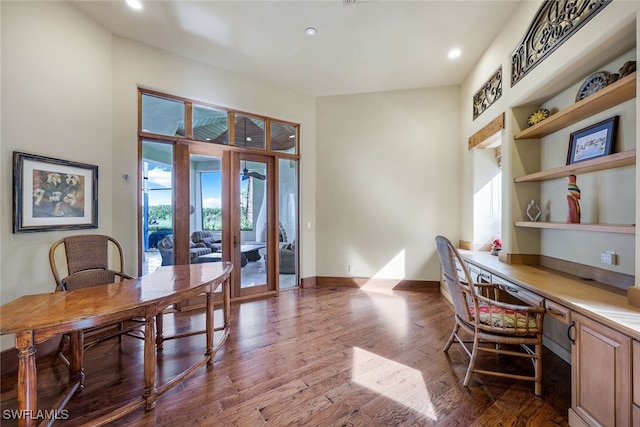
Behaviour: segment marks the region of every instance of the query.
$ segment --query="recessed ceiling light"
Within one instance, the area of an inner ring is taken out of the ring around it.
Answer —
[[[317,30],[316,29],[312,27],[309,27],[305,29],[305,34],[309,36],[313,36],[317,34]]]
[[[140,10],[143,8],[142,3],[141,1],[137,0],[126,0],[127,5],[132,8],[136,10]]]
[[[448,52],[448,56],[451,60],[452,59],[459,57],[461,54],[461,53],[460,49],[456,48],[453,49]]]

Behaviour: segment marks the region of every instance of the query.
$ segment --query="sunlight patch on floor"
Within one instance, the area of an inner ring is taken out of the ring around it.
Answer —
[[[438,420],[422,375],[420,371],[402,364],[357,347],[353,347],[353,354],[352,380],[357,384],[367,388],[389,399],[397,402],[433,420]]]
[[[405,337],[408,332],[409,326],[407,322],[408,317],[406,303],[405,299],[399,296],[393,294],[391,290],[374,290],[370,289],[365,289],[368,293],[369,297],[374,304],[381,322],[398,337]]]

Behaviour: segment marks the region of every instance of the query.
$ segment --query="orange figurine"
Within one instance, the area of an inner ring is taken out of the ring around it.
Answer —
[[[580,223],[581,217],[579,199],[580,201],[581,194],[580,190],[576,182],[577,176],[572,174],[568,178],[568,184],[567,188],[568,192],[567,196],[568,206],[568,212],[567,223]]]

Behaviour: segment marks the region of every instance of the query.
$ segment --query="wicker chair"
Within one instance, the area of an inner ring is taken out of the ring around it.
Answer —
[[[436,244],[444,278],[450,291],[455,313],[455,324],[451,335],[444,349],[446,353],[455,339],[471,357],[463,383],[465,387],[469,385],[472,373],[485,374],[535,382],[535,395],[542,395],[542,340],[544,308],[536,306],[509,304],[499,301],[501,290],[499,286],[488,283],[474,283],[460,254],[451,241],[442,236],[436,236]],[[530,358],[533,364],[533,375],[521,375],[491,370],[484,370],[475,368],[479,351],[505,355]],[[472,341],[462,339],[459,333],[461,329],[473,337]],[[472,348],[467,347],[472,342]]]
[[[122,247],[114,238],[104,235],[91,234],[65,237],[53,243],[49,251],[49,262],[56,284],[56,291],[68,291],[112,283],[134,278],[124,273],[124,259]],[[85,336],[83,351],[109,338],[120,337],[125,334],[139,338],[144,338],[144,334],[140,329],[143,325],[145,319],[135,318],[128,321],[84,330]],[[69,341],[69,336],[65,333],[58,348],[57,355],[69,368],[69,361],[63,352],[65,344]],[[109,262],[109,252],[113,250],[113,262]],[[63,278],[60,272],[66,270],[67,275]]]

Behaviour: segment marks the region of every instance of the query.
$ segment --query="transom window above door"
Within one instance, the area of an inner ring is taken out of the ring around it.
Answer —
[[[299,154],[299,125],[257,115],[250,114],[160,93],[139,89],[141,110],[140,135],[149,137],[179,139],[184,139],[257,150],[295,155]]]

